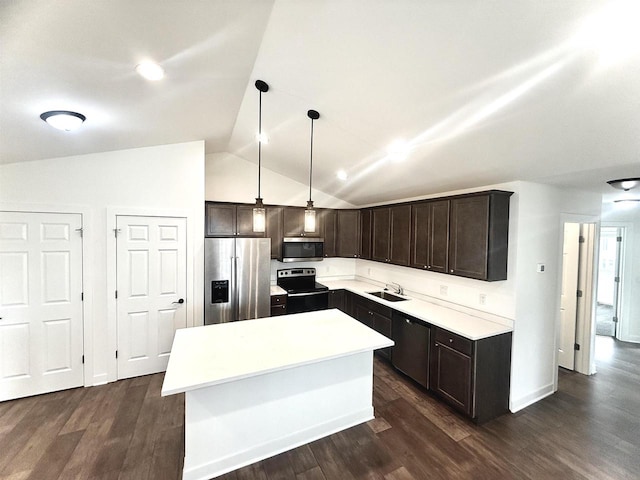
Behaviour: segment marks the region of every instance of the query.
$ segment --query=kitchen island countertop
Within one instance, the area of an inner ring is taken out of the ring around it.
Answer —
[[[162,396],[174,394],[313,363],[392,346],[392,341],[336,309],[326,310],[197,327],[176,330],[170,358],[162,389]]]

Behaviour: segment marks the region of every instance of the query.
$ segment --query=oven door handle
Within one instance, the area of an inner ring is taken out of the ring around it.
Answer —
[[[292,294],[288,294],[288,297],[298,297],[314,295],[328,294],[328,291],[318,291],[318,292],[298,293]]]

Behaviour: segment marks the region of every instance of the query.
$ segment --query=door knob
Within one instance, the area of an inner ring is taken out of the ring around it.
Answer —
[[[184,299],[181,298],[177,301],[171,303],[173,304],[182,304],[184,303]]]

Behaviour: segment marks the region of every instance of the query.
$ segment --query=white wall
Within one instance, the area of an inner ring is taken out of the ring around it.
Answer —
[[[191,299],[188,320],[192,323],[202,323],[203,288],[204,186],[204,141],[186,143],[11,164],[0,166],[0,208],[18,210],[61,211],[76,211],[83,214],[84,232],[84,259],[85,325],[90,332],[89,339],[85,334],[86,378],[89,385],[116,379],[115,342],[115,316],[106,314],[111,308],[113,292],[107,291],[109,271],[115,263],[115,258],[107,258],[108,242],[115,242],[113,232],[107,231],[107,212],[169,212],[182,212],[186,213],[190,239],[191,262],[188,269],[188,290]]]
[[[611,202],[602,204],[602,224],[609,226],[624,226],[626,234],[623,256],[624,260],[623,269],[621,312],[618,336],[620,340],[640,343],[640,294],[640,263],[637,259],[640,254],[640,204],[617,204]]]
[[[254,203],[257,196],[258,165],[229,153],[206,154],[205,199],[212,201],[222,201],[242,203]],[[297,206],[305,207],[309,196],[309,184],[303,184],[265,168],[263,163],[261,171],[261,194],[265,204]],[[312,198],[316,207],[333,208],[355,208],[352,204],[343,201],[312,188]]]

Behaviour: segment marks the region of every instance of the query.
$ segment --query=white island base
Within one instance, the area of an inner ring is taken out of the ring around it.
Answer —
[[[212,478],[372,419],[373,363],[373,350],[393,345],[392,341],[337,310],[329,310],[181,330],[177,332],[162,391],[163,395],[185,392],[185,453],[183,478],[189,480]]]

